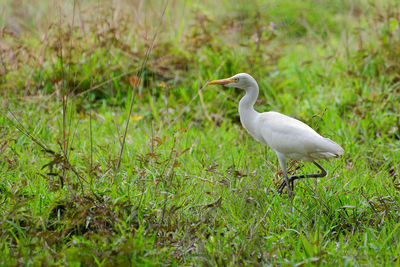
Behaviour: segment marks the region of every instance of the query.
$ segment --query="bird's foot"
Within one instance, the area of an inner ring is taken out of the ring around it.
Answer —
[[[280,194],[282,194],[283,190],[286,186],[286,180],[284,180],[278,187],[277,192]]]
[[[288,188],[289,190],[289,195],[292,195],[294,191],[294,184],[292,179],[291,181],[290,177],[288,181],[284,180],[279,186],[277,191],[278,191],[279,194],[282,194],[284,189],[287,185],[287,181],[289,184]]]

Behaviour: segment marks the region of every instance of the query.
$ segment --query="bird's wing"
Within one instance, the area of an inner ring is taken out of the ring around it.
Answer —
[[[286,155],[301,159],[302,157],[307,158],[319,158],[318,155],[321,154],[321,158],[324,158],[341,154],[342,148],[334,142],[321,136],[310,127],[304,123],[298,120],[276,112],[267,112],[260,115],[260,134],[269,146],[276,151]],[[333,153],[329,156],[325,153]]]

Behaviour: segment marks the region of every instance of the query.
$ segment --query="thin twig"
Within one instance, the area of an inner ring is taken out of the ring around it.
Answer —
[[[68,61],[68,75],[70,79],[71,69],[71,65],[72,45],[72,39],[73,31],[75,16],[76,0],[74,0],[73,5],[73,10],[71,27],[70,36],[69,56]],[[69,151],[66,156],[69,158],[71,151],[69,148],[72,147],[73,140],[74,139],[70,140],[70,135],[72,120],[72,113],[73,115],[72,108],[72,102],[71,105],[69,117],[69,121],[67,135],[67,142],[66,146],[65,151]],[[66,95],[65,94],[66,102],[66,106],[68,103],[68,99],[70,92],[65,91]],[[74,79],[75,81],[76,79],[76,75]]]
[[[95,90],[100,87],[108,83],[112,83],[115,80],[120,79],[120,78],[136,72],[137,73],[139,72],[136,70],[131,70],[133,71],[128,71],[119,75],[115,76],[114,77],[92,87],[84,91],[77,94],[76,93],[76,97],[79,97],[90,92]],[[78,88],[80,84],[78,84],[72,91],[72,93]],[[82,80],[81,83],[83,82]]]
[[[90,171],[92,171],[93,165],[93,146],[92,129],[92,119],[91,110],[89,110],[89,124],[90,140]]]
[[[19,131],[28,137],[35,143],[38,145],[46,152],[54,155],[55,153],[55,152],[47,147],[43,144],[37,139],[30,134],[22,124],[16,117],[12,111],[8,109],[8,111],[16,121],[19,124],[15,124],[8,116],[5,116]]]
[[[136,75],[138,78],[135,82],[134,90],[135,89],[136,89],[139,83],[144,69],[149,57],[154,45],[158,32],[161,27],[165,13],[166,9],[168,5],[168,0],[166,2],[162,13],[160,22],[154,34],[151,44],[146,53],[145,59],[143,61],[141,67]],[[120,151],[116,168],[115,172],[114,179],[115,180],[119,171],[122,156],[125,144],[127,132],[128,130],[130,119],[133,107],[134,99],[135,95],[135,91],[133,91],[131,97],[129,111],[122,142]]]
[[[172,166],[171,164],[170,169],[166,176],[167,177],[169,178],[168,181],[164,199],[163,207],[162,212],[161,221],[162,225],[164,223],[164,219],[168,197],[169,189],[172,182],[172,179],[174,175],[174,171],[177,157],[177,153],[175,151],[176,138],[174,135],[173,140],[173,144],[171,148],[170,154],[168,162],[171,160],[172,154],[174,154],[173,159]],[[166,166],[167,168],[167,163]]]
[[[212,123],[213,121],[209,114],[205,105],[202,93],[202,89],[199,85],[198,93],[201,105],[205,115],[207,119],[211,121]]]

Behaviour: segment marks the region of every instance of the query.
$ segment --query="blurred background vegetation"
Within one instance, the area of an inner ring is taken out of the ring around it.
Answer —
[[[149,95],[147,87],[158,100],[161,95],[168,100],[172,109],[187,103],[206,79],[229,76],[244,71],[252,74],[261,83],[264,104],[281,111],[297,114],[302,111],[291,108],[298,105],[296,98],[317,90],[327,97],[332,93],[331,87],[340,79],[349,78],[347,86],[352,86],[352,90],[362,90],[359,84],[354,85],[353,76],[378,84],[398,83],[399,37],[397,33],[399,17],[396,1],[373,2],[369,1],[252,1],[246,4],[239,1],[169,1],[165,16],[161,16],[165,3],[161,1],[45,1],[6,1],[2,2],[1,30],[1,91],[5,94],[31,95],[44,94],[61,95],[61,80],[67,86],[69,95],[76,96],[80,100],[124,106],[129,98],[131,87],[128,80],[139,68],[158,28],[155,44],[143,73],[143,85],[138,92],[145,103]],[[237,118],[234,101],[227,103],[225,96],[213,91],[205,95],[205,102],[212,114],[221,112],[219,107],[229,105],[228,113]],[[290,88],[291,94],[281,88]],[[196,119],[203,115],[194,113]],[[330,105],[325,100],[323,105]]]

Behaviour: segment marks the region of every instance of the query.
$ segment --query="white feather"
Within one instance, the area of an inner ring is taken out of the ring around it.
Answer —
[[[258,84],[253,77],[245,73],[240,73],[230,78],[209,82],[209,84],[221,84],[230,87],[236,87],[246,90],[246,95],[239,101],[239,113],[241,122],[243,126],[249,133],[253,137],[259,142],[270,147],[276,152],[287,184],[289,183],[287,172],[286,159],[289,158],[297,160],[312,161],[322,170],[320,174],[307,175],[309,177],[321,177],[326,175],[326,171],[318,164],[314,161],[321,159],[326,159],[342,155],[345,151],[338,144],[331,140],[323,137],[306,124],[298,120],[274,111],[260,113],[254,110],[254,105],[257,99],[259,92]]]

